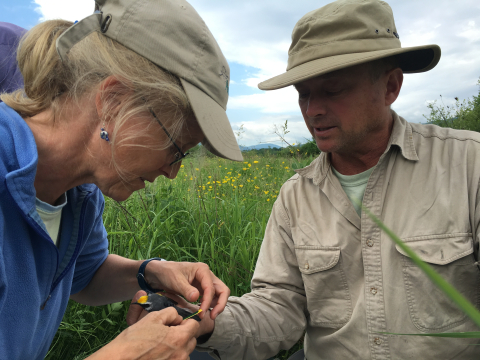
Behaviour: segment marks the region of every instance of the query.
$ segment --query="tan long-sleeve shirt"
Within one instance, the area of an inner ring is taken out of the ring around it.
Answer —
[[[474,324],[444,295],[426,277],[364,213],[359,217],[331,169],[328,156],[321,154],[312,164],[301,170],[284,184],[272,211],[252,282],[252,292],[239,298],[231,296],[225,311],[217,319],[213,335],[202,347],[216,348],[222,359],[267,359],[282,349],[289,349],[306,330],[305,351],[307,360],[334,359],[423,359],[480,359],[480,347],[477,339],[455,339],[385,335],[381,332],[413,333],[478,331]],[[480,211],[480,134],[441,128],[431,125],[410,124],[394,113],[394,126],[389,143],[368,181],[362,205],[368,208],[477,307],[480,303],[480,272],[476,262],[478,258]]]

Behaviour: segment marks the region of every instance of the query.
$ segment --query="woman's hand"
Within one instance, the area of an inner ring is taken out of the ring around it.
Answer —
[[[189,302],[196,302],[201,294],[202,295],[201,306],[202,311],[199,315],[202,319],[205,313],[211,308],[210,316],[213,321],[224,309],[230,294],[229,288],[209,270],[208,264],[200,263],[179,262],[165,261],[150,261],[147,265],[145,273],[147,283],[154,289],[162,289],[169,293],[183,295]]]
[[[140,306],[134,304],[140,297],[148,294],[144,291],[139,291],[133,298],[127,314],[126,321],[129,326],[131,326],[135,324],[144,318],[149,313]],[[201,322],[199,322],[199,327],[194,337],[198,337],[205,334],[212,333],[215,325],[215,321],[209,316],[204,316]],[[194,313],[198,311],[200,307],[197,305],[191,304],[186,301],[182,298],[178,296],[166,293],[163,293],[163,295],[168,297],[177,302],[179,308],[180,307],[186,309]],[[207,313],[210,311],[208,309]]]
[[[110,343],[86,359],[88,360],[113,359],[138,360],[165,360],[169,359],[184,360],[189,359],[189,355],[194,349],[196,345],[196,341],[195,336],[199,328],[198,322],[194,320],[183,320],[174,308],[168,308],[161,311],[149,313],[133,325],[126,329]]]

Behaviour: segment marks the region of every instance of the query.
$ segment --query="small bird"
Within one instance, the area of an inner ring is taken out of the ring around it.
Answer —
[[[177,311],[180,316],[185,320],[191,318],[197,321],[201,321],[200,317],[197,314],[203,310],[199,309],[196,313],[192,313],[185,309],[176,306],[178,303],[171,299],[158,293],[151,293],[147,295],[140,297],[134,304],[140,305],[144,309],[149,312],[155,311],[159,311],[168,307],[174,307]]]

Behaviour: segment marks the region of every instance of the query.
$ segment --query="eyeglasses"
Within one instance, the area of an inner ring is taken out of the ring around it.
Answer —
[[[175,160],[169,164],[171,166],[180,162],[186,158],[189,154],[190,153],[183,153],[178,145],[176,144],[171,136],[167,130],[161,122],[157,117],[153,110],[150,107],[149,110],[152,115],[160,125],[172,143],[178,151],[174,154]]]

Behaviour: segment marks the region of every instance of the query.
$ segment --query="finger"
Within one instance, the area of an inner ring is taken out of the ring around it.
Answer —
[[[174,286],[172,286],[172,290],[175,292],[180,294],[185,297],[186,300],[192,302],[196,301],[199,298],[200,294],[199,290],[193,286],[188,282],[187,276],[183,276],[176,279],[177,280]]]
[[[183,320],[181,324],[182,329],[187,332],[188,336],[194,338],[196,334],[200,327],[200,323],[195,320],[191,319],[186,319],[188,320]]]
[[[212,301],[210,305],[210,308],[213,308],[217,305],[218,301],[218,297],[215,297]]]
[[[145,318],[146,319],[152,319],[149,321],[159,322],[163,324],[163,325],[172,326],[176,326],[181,324],[183,320],[183,319],[172,306],[159,311],[155,311],[148,314]]]
[[[141,290],[140,290],[138,291],[137,292],[132,299],[132,303],[135,302],[137,302],[140,297],[145,296],[148,294],[145,291]]]
[[[207,311],[210,307],[210,305],[215,295],[215,289],[213,280],[216,279],[215,275],[209,270],[208,266],[200,272],[197,272],[196,276],[200,284],[203,291],[201,306],[202,311]]]
[[[138,321],[139,321],[145,317],[145,316],[149,314],[146,310],[143,310],[139,317]]]
[[[216,300],[216,304],[214,305],[210,315],[212,320],[214,320],[224,309],[227,303],[229,295],[230,295],[230,290],[222,281],[221,284],[217,284],[216,287],[216,292],[218,297],[214,300]]]
[[[146,291],[138,291],[133,298],[128,310],[126,317],[126,321],[128,325],[129,326],[133,325],[146,315],[141,313],[145,312],[144,311],[142,307],[136,304],[134,304],[140,297],[146,295]]]
[[[189,354],[190,354],[195,350],[197,343],[196,338],[191,338],[193,339],[190,339],[186,346],[186,349]],[[187,358],[190,359],[190,357]]]

